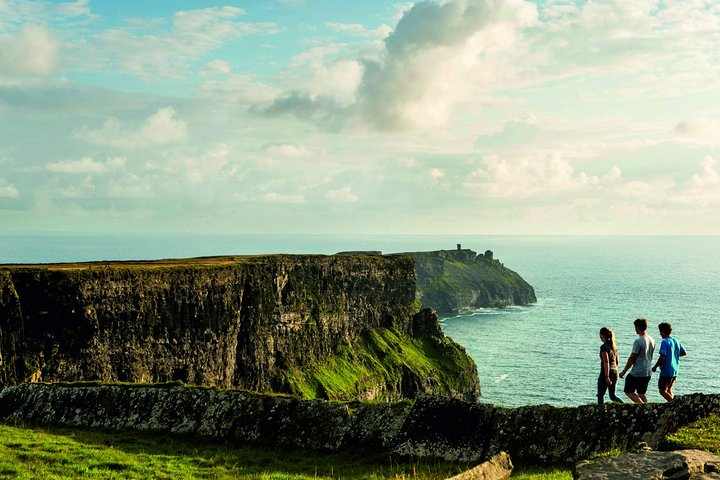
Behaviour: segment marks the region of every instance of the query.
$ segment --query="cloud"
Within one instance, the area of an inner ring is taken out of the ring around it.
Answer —
[[[382,39],[388,36],[392,32],[392,28],[386,25],[382,25],[375,29],[369,29],[360,24],[353,24],[330,22],[326,22],[325,25],[336,31],[352,35],[363,37],[373,37]]]
[[[352,191],[351,186],[346,186],[339,189],[333,190],[329,190],[326,195],[326,198],[334,202],[355,202],[359,199]]]
[[[159,145],[181,142],[186,137],[187,126],[186,122],[175,118],[175,110],[171,107],[166,107],[160,109],[154,114],[147,119],[141,130],[141,136],[151,143]]]
[[[82,157],[82,159],[51,162],[46,165],[46,169],[51,172],[73,174],[103,174],[120,168],[126,163],[126,158],[120,157],[109,158],[103,162],[99,162],[90,157]]]
[[[19,198],[20,194],[19,190],[12,184],[6,181],[4,178],[0,177],[0,198],[7,198],[12,199]]]
[[[299,194],[292,195],[275,193],[276,192],[268,192],[261,197],[263,201],[271,203],[299,204],[305,202],[304,196]]]
[[[694,174],[690,180],[684,184],[678,193],[673,199],[675,202],[686,205],[692,205],[704,208],[720,206],[720,174],[717,168],[719,162],[710,156],[706,156],[701,162],[702,172]]]
[[[502,130],[492,134],[480,136],[476,141],[475,145],[479,148],[491,148],[503,146],[513,146],[525,144],[533,141],[544,135],[539,125],[536,117],[532,116],[527,117],[521,118],[506,122]]]
[[[281,30],[275,23],[248,23],[237,20],[246,12],[239,8],[226,6],[176,12],[169,30],[165,29],[165,22],[157,22],[152,19],[144,20],[142,25],[132,25],[103,30],[91,37],[89,41],[78,42],[67,52],[75,68],[109,69],[149,80],[160,78],[180,78],[194,67],[194,62],[225,44],[229,40],[249,35],[273,35]],[[144,33],[138,35],[138,30]]]
[[[614,167],[602,177],[590,176],[583,172],[577,173],[569,162],[556,153],[549,153],[509,160],[493,155],[482,157],[483,166],[471,172],[465,179],[463,189],[471,195],[490,198],[525,199],[540,196],[556,197],[583,190],[591,190],[620,182],[622,173],[618,167]]]
[[[231,68],[229,62],[217,59],[212,61],[205,64],[200,72],[201,76],[224,75],[231,73]]]
[[[212,101],[224,105],[240,104],[249,106],[270,103],[279,96],[281,92],[277,89],[261,82],[256,76],[245,74],[230,75],[223,80],[211,80],[203,83],[198,91],[197,96],[200,100]]]
[[[13,35],[0,35],[0,76],[18,77],[25,76],[49,76],[54,72],[58,64],[59,41],[44,26],[25,24]]]
[[[464,99],[476,97],[477,89],[492,89],[508,70],[514,52],[523,50],[521,30],[535,23],[538,15],[533,4],[518,0],[504,2],[455,0],[442,3],[425,2],[417,3],[402,17],[394,31],[385,40],[385,50],[379,62],[366,62],[364,76],[358,92],[358,101],[363,117],[377,128],[394,130],[418,127],[427,128],[440,126],[447,122],[452,110]]]
[[[351,68],[354,60],[346,59],[345,64],[349,69],[347,88],[356,84],[353,104],[347,105],[349,94],[345,92],[343,102],[333,95],[331,88],[322,93],[308,89],[286,93],[264,110],[271,114],[290,113],[332,129],[360,124],[380,130],[396,130],[438,127],[448,120],[453,108],[469,98],[476,98],[478,90],[487,92],[502,84],[502,80],[516,70],[514,57],[525,49],[521,30],[538,22],[535,4],[521,0],[498,2],[491,0],[450,0],[442,3],[426,1],[414,4],[401,18],[395,29],[386,37],[376,60],[363,57],[356,59],[357,65]]]
[[[110,119],[104,122],[101,128],[93,129],[85,125],[75,132],[76,137],[91,143],[122,148],[131,148],[152,145],[163,145],[182,142],[186,138],[187,128],[186,122],[177,118],[175,109],[171,107],[164,107],[158,109],[155,113],[149,116],[139,128],[133,130],[125,127],[116,119]]]
[[[681,121],[674,127],[673,132],[679,137],[692,140],[705,141],[712,143],[716,143],[720,142],[720,121],[709,118],[700,118],[691,120]]]
[[[417,160],[414,158],[404,158],[396,160],[396,164],[403,167],[408,168],[412,168],[416,166],[417,166]]]
[[[281,143],[279,144],[267,144],[262,147],[262,150],[269,155],[274,156],[280,156],[290,158],[305,158],[313,156],[313,151],[302,145]]]

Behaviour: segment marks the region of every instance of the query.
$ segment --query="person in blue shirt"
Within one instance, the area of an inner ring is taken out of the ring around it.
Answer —
[[[664,322],[658,325],[660,334],[663,339],[660,346],[659,357],[652,369],[653,373],[660,366],[660,376],[658,386],[660,395],[669,402],[673,400],[674,396],[672,389],[675,383],[677,377],[679,365],[679,358],[688,354],[680,342],[680,341],[671,336],[672,330],[671,324]]]

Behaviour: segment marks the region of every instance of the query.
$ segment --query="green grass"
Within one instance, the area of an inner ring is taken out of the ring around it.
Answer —
[[[572,469],[569,467],[529,467],[525,468],[518,468],[514,469],[511,478],[519,480],[572,480]]]
[[[473,466],[454,463],[424,461],[399,463],[394,458],[379,458],[371,459],[348,455],[332,454],[324,455],[288,450],[279,451],[186,440],[160,435],[154,436],[135,432],[107,433],[60,428],[44,429],[15,427],[0,425],[0,478],[35,479],[40,478],[52,480],[85,478],[94,479],[283,479],[301,480],[308,479],[408,479],[430,480],[446,478]]]
[[[679,430],[675,433],[668,436],[665,447],[672,449],[696,449],[703,450],[720,455],[720,413],[715,414],[686,426]]]
[[[319,398],[340,401],[356,399],[361,392],[374,390],[380,393],[376,400],[396,400],[384,397],[382,393],[386,385],[397,385],[404,370],[412,371],[420,378],[431,378],[436,382],[437,393],[446,394],[466,384],[475,369],[474,363],[464,350],[449,339],[433,337],[410,338],[388,328],[378,328],[351,345],[347,344],[341,345],[332,357],[314,365],[288,368],[284,378],[292,393],[302,398],[309,399]]]

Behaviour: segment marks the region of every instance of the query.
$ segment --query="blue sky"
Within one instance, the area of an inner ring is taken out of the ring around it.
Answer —
[[[720,24],[720,2],[706,0],[680,1],[667,0],[607,1],[450,0],[426,2],[278,0],[243,2],[92,1],[58,2],[0,0],[0,233],[53,231],[128,233],[233,233],[720,234]]]

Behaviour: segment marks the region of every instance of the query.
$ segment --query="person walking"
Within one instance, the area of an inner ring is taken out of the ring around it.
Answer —
[[[602,327],[599,332],[599,336],[602,343],[600,348],[601,370],[598,380],[597,391],[598,404],[604,404],[605,391],[608,391],[610,400],[615,402],[623,403],[621,399],[615,394],[618,375],[617,349],[614,336],[614,332],[608,327]]]
[[[660,335],[663,339],[660,345],[659,353],[659,357],[656,363],[652,368],[653,373],[660,367],[661,369],[658,384],[660,395],[669,402],[673,400],[674,396],[672,389],[675,383],[677,377],[680,357],[687,355],[686,351],[679,340],[671,336],[672,332],[672,325],[668,323],[664,322],[658,325]]]
[[[635,331],[639,337],[633,342],[632,352],[629,357],[624,368],[619,375],[622,379],[629,369],[630,373],[625,381],[624,392],[634,403],[647,403],[646,393],[650,378],[652,369],[652,361],[655,345],[655,341],[651,336],[647,334],[648,320],[645,318],[639,318],[634,321]]]

